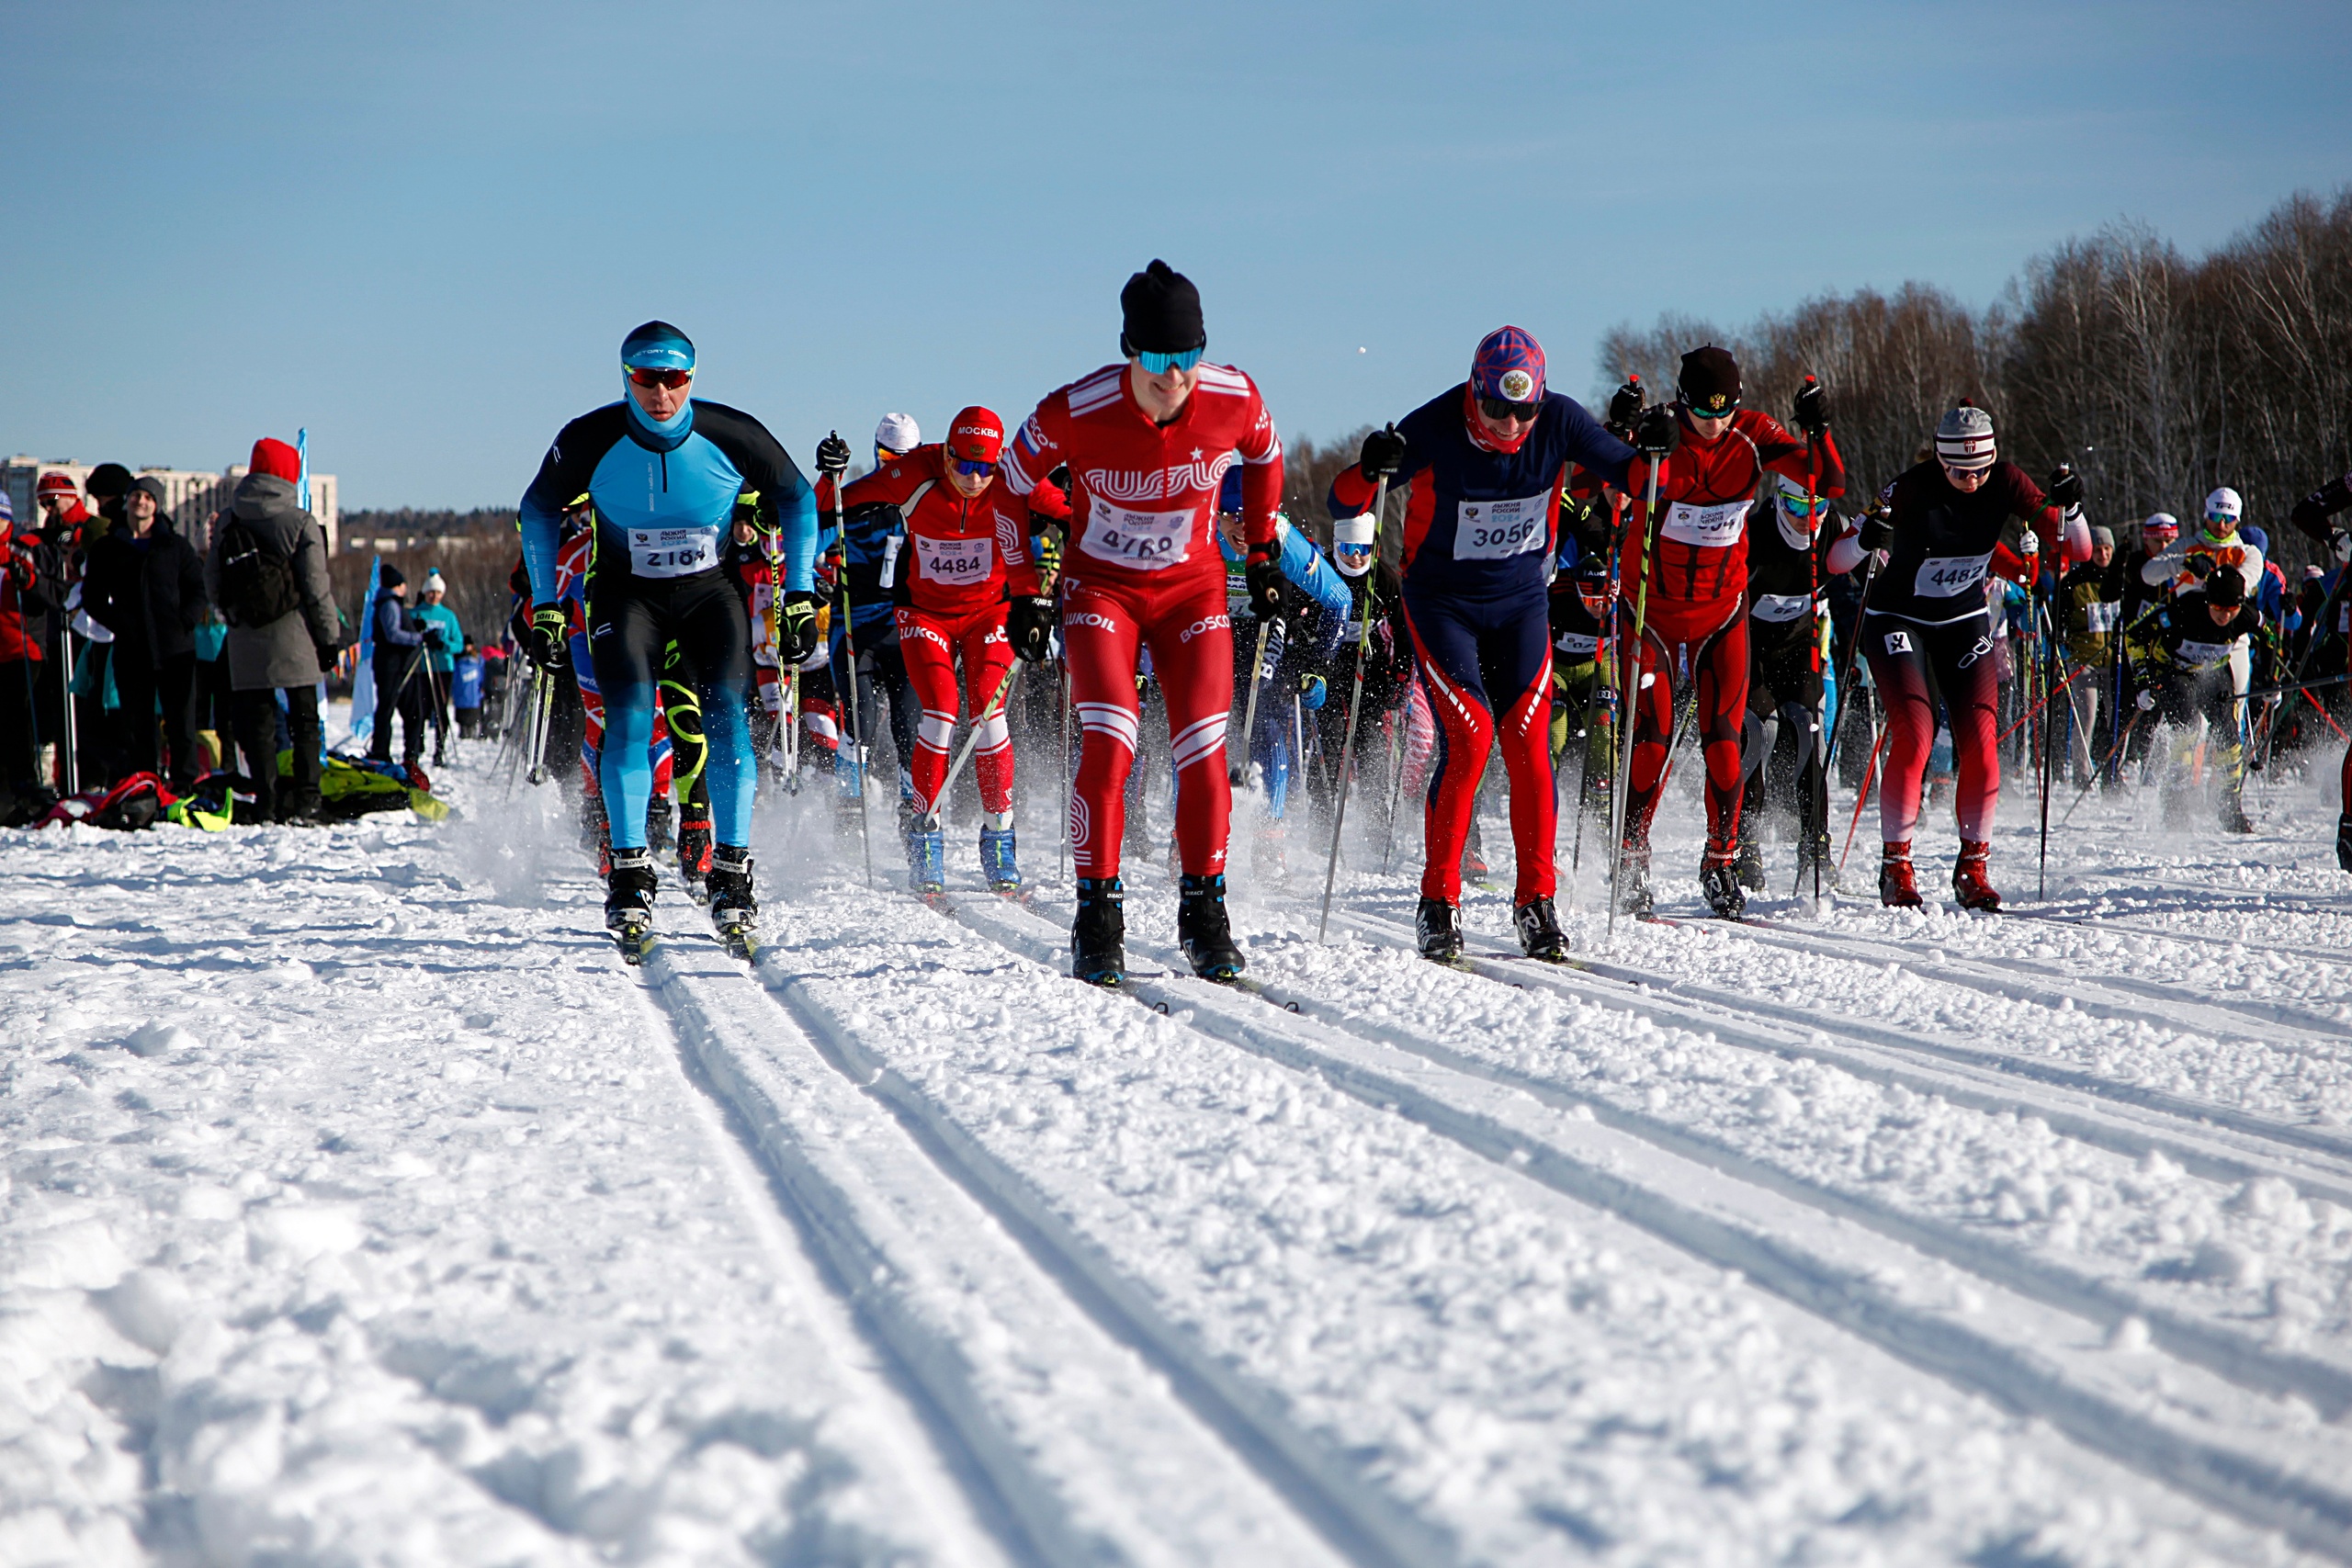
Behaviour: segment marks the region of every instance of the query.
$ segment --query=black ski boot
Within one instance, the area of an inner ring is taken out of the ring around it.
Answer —
[[[2244,809],[2242,797],[2234,793],[2224,795],[2219,809],[2220,825],[2224,832],[2242,835],[2254,833],[2256,829]]]
[[[1765,867],[1758,844],[1745,827],[1732,867],[1739,886],[1760,893],[1766,889],[1767,882]]]
[[[752,887],[752,861],[747,848],[719,844],[713,849],[707,882],[710,916],[714,926],[732,956],[747,961],[755,957],[759,944],[757,928],[758,908]]]
[[[1822,832],[1808,841],[1801,841],[1798,852],[1798,886],[1801,893],[1806,891],[1811,885],[1817,865],[1820,878],[1819,885],[1824,894],[1842,893],[1835,859],[1831,852],[1829,836]]]
[[[1178,930],[1182,949],[1198,976],[1224,983],[1237,978],[1246,967],[1246,961],[1232,940],[1225,900],[1226,880],[1222,874],[1204,875],[1185,874],[1181,877]]]
[[[1108,987],[1119,986],[1125,979],[1123,888],[1119,877],[1077,879],[1077,910],[1071,932],[1072,975],[1081,981]]]
[[[650,923],[659,885],[649,848],[639,847],[613,850],[608,874],[605,916],[607,929],[615,934],[624,958],[630,964],[639,964],[650,943]]]
[[[2336,842],[2336,852],[2339,867],[2346,872],[2352,872],[2352,810],[2339,816],[2338,833]]]
[[[688,895],[698,904],[707,901],[707,879],[712,864],[714,841],[712,821],[707,812],[697,812],[691,807],[682,814],[677,832],[677,846],[681,876]]]
[[[1557,920],[1553,898],[1540,896],[1518,907],[1513,913],[1513,924],[1523,951],[1529,957],[1554,963],[1564,962],[1567,955],[1566,941]]]
[[[1734,852],[1711,848],[1703,853],[1700,874],[1703,895],[1715,916],[1731,920],[1739,920],[1744,913],[1746,896],[1736,872]]]
[[[1458,905],[1443,899],[1423,897],[1419,903],[1416,920],[1417,942],[1421,956],[1434,962],[1452,964],[1459,960],[1464,947]]]
[[[1622,850],[1619,863],[1622,874],[1612,893],[1618,911],[1639,918],[1648,917],[1655,908],[1654,895],[1650,884],[1650,848],[1645,842],[1627,845]]]
[[[647,816],[647,840],[649,848],[658,854],[669,852],[676,845],[673,830],[673,807],[667,798],[657,796],[649,802]]]

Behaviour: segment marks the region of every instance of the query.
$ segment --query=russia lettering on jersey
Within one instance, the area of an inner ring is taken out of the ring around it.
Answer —
[[[1157,581],[1177,568],[1185,581],[1196,571],[1222,570],[1219,554],[1207,545],[1220,482],[1237,460],[1244,464],[1244,521],[1253,541],[1271,537],[1281,489],[1282,446],[1254,384],[1238,370],[1205,364],[1184,408],[1165,425],[1154,422],[1132,398],[1125,365],[1109,366],[1049,395],[1025,420],[1001,464],[999,518],[1025,524],[1012,513],[1057,466],[1067,466],[1071,479],[1074,557],[1084,557],[1089,581]]]

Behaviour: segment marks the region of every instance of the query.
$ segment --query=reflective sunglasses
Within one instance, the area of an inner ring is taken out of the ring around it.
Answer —
[[[689,369],[661,367],[628,367],[628,377],[634,385],[646,388],[657,387],[674,389],[687,386],[694,373]]]
[[[1178,353],[1162,353],[1151,351],[1138,351],[1137,359],[1147,373],[1157,375],[1176,371],[1190,371],[1201,362],[1205,351],[1204,345]]]
[[[1541,399],[1521,402],[1497,398],[1481,397],[1478,400],[1479,411],[1490,420],[1499,421],[1512,419],[1523,423],[1532,423],[1540,414],[1543,405]]]
[[[2238,527],[2241,518],[2225,513],[2209,513],[2206,516],[2206,522],[2210,530],[2218,533],[2227,533]]]
[[[997,471],[998,464],[994,462],[970,460],[956,457],[953,461],[956,472],[967,478],[991,476]]]
[[[1828,504],[1828,497],[1815,495],[1809,498],[1802,495],[1791,495],[1784,492],[1780,497],[1780,506],[1791,515],[1800,517],[1826,513]]]

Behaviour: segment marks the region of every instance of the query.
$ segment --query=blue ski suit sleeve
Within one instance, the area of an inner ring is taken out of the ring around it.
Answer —
[[[1304,533],[1284,520],[1280,525],[1281,566],[1284,577],[1306,593],[1318,608],[1336,620],[1346,620],[1353,600],[1347,585]]]

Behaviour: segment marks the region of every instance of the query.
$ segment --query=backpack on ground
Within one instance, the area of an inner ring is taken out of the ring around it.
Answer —
[[[247,627],[266,626],[300,608],[302,601],[291,558],[280,552],[246,522],[232,517],[223,523],[220,532],[220,608],[232,625]]]

